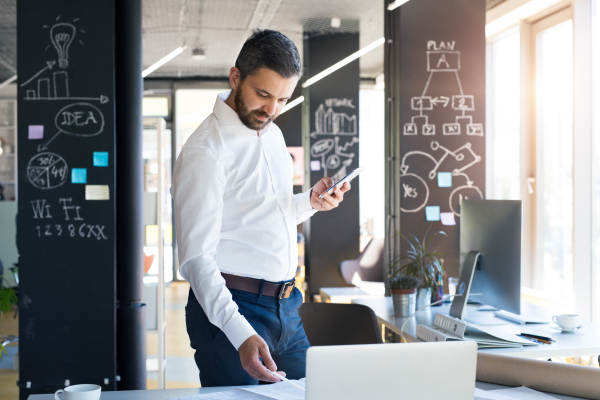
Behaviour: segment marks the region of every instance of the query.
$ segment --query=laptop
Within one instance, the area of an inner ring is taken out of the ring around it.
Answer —
[[[355,345],[345,346],[319,346],[309,348],[307,353],[306,376],[306,400],[396,399],[409,400],[430,400],[434,399],[453,400],[474,399],[477,352],[477,344],[472,341],[455,342]]]

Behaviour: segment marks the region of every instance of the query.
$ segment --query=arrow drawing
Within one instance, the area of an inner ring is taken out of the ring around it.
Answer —
[[[28,80],[21,84],[20,86],[22,87],[28,84],[46,70],[48,69],[51,70],[54,65],[55,65],[56,61],[47,61],[46,64],[48,65],[39,71]]]
[[[58,131],[53,137],[44,144],[42,144],[38,145],[38,152],[40,152],[48,149],[49,144],[63,131]]]
[[[28,98],[25,100],[34,100],[32,101],[39,100],[78,100],[95,101],[99,101],[101,105],[102,104],[108,103],[109,99],[107,96],[101,95],[98,97],[46,97]]]
[[[353,153],[348,154],[344,153],[348,148],[349,147],[359,142],[359,139],[356,137],[353,138],[352,141],[346,143],[342,146],[339,146],[339,137],[335,137],[335,154],[342,156],[349,157],[353,157],[356,155]]]
[[[445,96],[441,96],[433,99],[432,102],[433,103],[436,105],[439,103],[443,103],[444,104],[443,107],[445,107],[448,105],[450,98]]]

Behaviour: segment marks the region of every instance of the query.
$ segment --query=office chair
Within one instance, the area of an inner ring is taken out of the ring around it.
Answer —
[[[313,346],[340,345],[371,344],[383,343],[380,327],[376,317],[372,309],[364,305],[352,304],[317,303],[311,302],[302,305],[299,311],[309,343]]]
[[[340,265],[340,273],[348,285],[353,285],[352,280],[356,272],[362,281],[383,282],[383,266],[384,262],[383,257],[384,243],[384,239],[380,238],[373,238],[367,245],[357,259],[343,261]]]

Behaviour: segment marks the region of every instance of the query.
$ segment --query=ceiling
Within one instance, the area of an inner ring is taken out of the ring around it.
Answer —
[[[336,32],[360,34],[360,48],[383,36],[383,0],[142,0],[143,26],[143,63],[145,68],[183,44],[187,43],[187,49],[179,56],[151,74],[148,78],[163,77],[167,78],[212,77],[226,77],[244,41],[254,29],[268,28],[280,31],[290,38],[301,52],[303,32],[328,33]],[[16,0],[0,0],[0,83],[16,74]],[[383,72],[383,46],[360,58],[361,78],[372,78]],[[192,48],[200,48],[205,51],[206,60],[191,60]],[[339,18],[342,22],[339,28],[331,28],[331,18]],[[505,0],[486,0],[488,9]]]

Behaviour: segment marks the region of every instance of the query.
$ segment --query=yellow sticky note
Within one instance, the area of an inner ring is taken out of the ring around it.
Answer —
[[[85,200],[110,200],[109,189],[109,185],[86,185],[85,190]]]

